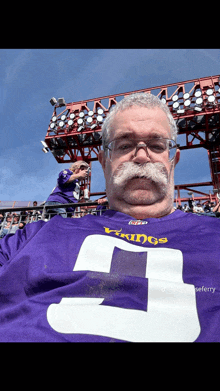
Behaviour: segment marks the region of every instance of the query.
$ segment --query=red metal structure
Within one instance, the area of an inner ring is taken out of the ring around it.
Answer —
[[[203,183],[202,186],[208,185],[212,185],[215,191],[212,195],[193,190],[200,195],[196,199],[206,200],[215,198],[218,191],[220,191],[220,116],[220,75],[217,75],[150,88],[83,101],[67,103],[62,98],[51,102],[54,106],[54,110],[48,127],[45,142],[49,151],[50,149],[58,163],[73,162],[80,160],[84,160],[90,163],[97,160],[99,151],[101,147],[101,126],[104,119],[113,105],[120,101],[124,96],[139,92],[151,93],[157,96],[166,103],[177,123],[181,137],[181,142],[180,149],[190,149],[203,147],[207,150],[209,159],[212,182]],[[180,189],[192,190],[189,184],[176,186],[178,193],[176,200],[179,203],[185,200],[180,197]],[[91,175],[87,184],[89,191],[90,187]],[[192,185],[194,188],[202,185],[197,183]]]

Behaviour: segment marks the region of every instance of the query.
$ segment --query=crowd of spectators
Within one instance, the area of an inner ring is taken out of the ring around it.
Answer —
[[[12,213],[6,212],[1,213],[1,209],[0,212],[0,239],[2,238],[9,233],[13,234],[19,229],[23,229],[26,224],[38,220],[38,216],[41,216],[42,214],[41,212],[33,209],[34,210],[26,211],[24,210],[19,213],[15,212]],[[37,201],[33,201],[33,207],[37,207]]]
[[[23,210],[23,211],[16,213],[17,212],[9,213],[10,212],[1,213],[0,209],[0,239],[9,233],[13,234],[19,229],[23,229],[26,224],[31,223],[43,218],[46,222],[58,212],[46,213],[43,216],[43,210],[38,210],[34,209],[34,207],[37,207],[37,201],[33,202],[33,209],[28,211]],[[216,202],[218,203],[207,201],[206,203],[202,204],[199,202],[196,203],[190,199],[187,204],[177,206],[177,208],[187,213],[203,214],[204,215],[220,218],[220,202]],[[74,213],[68,213],[67,216],[71,218],[79,218],[84,216],[88,214],[92,214],[99,215],[107,208],[107,198],[101,198],[97,201],[99,206],[92,207],[86,206],[76,207]],[[81,202],[85,201],[83,198],[79,200]]]
[[[38,221],[38,220],[42,219],[46,222],[59,213],[57,211],[43,212],[43,204],[42,206],[42,210],[38,210],[34,209],[34,207],[38,207],[37,201],[34,201],[33,204],[33,209],[29,211],[24,210],[20,212],[12,212],[14,213],[6,212],[0,212],[0,239],[1,239],[8,234],[13,234],[19,229],[23,229],[26,224]],[[100,198],[97,202],[98,206],[91,207],[87,206],[76,207],[74,212],[68,212],[66,217],[75,218],[79,218],[84,216],[88,214],[92,214],[99,215],[107,208],[107,198]],[[86,202],[82,197],[79,202]]]
[[[181,205],[180,205],[176,208],[179,209],[187,213],[192,213],[201,214],[205,215],[219,218],[220,216],[220,202],[218,201],[217,203],[209,201],[205,202],[207,203],[202,204],[199,202],[195,203],[195,201],[189,199],[188,204],[186,202],[183,206]]]

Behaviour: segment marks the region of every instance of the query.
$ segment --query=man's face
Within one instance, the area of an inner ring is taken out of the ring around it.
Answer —
[[[83,164],[80,165],[80,163],[77,167],[73,165],[70,167],[70,170],[75,173],[77,174],[81,171],[87,171],[89,166],[87,166]]]
[[[120,138],[124,140],[133,138],[137,140],[139,147],[136,151],[131,151],[127,153],[118,154],[114,154],[111,159],[105,158],[103,150],[99,156],[99,160],[102,165],[106,181],[106,191],[111,209],[117,210],[130,215],[136,218],[141,219],[148,217],[160,217],[172,212],[173,208],[173,199],[174,185],[173,181],[174,171],[174,167],[179,159],[179,149],[174,160],[169,162],[168,153],[155,153],[148,149],[142,148],[141,144],[146,142],[150,139],[159,137],[171,139],[171,133],[169,123],[165,113],[160,108],[151,109],[134,106],[121,112],[119,111],[115,117],[112,128],[110,141]]]

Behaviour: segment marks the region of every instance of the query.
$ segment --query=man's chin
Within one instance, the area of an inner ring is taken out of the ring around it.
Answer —
[[[159,186],[151,181],[147,180],[145,179],[147,178],[140,179],[140,178],[137,180],[133,180],[126,184],[123,189],[121,193],[121,197],[127,202],[133,205],[150,205],[163,199],[166,193],[166,191],[165,187]]]
[[[133,178],[123,186],[124,190],[131,191],[137,191],[141,190],[146,191],[155,191],[156,186],[155,183],[148,179],[143,177],[144,178]]]
[[[161,199],[165,196],[157,192],[151,190],[141,189],[136,189],[134,190],[124,190],[122,197],[125,202],[131,205],[151,205],[161,200]]]

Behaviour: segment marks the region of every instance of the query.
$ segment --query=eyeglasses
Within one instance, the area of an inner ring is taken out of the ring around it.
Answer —
[[[163,138],[154,138],[150,139],[145,142],[141,140],[136,139],[132,138],[120,138],[112,140],[104,149],[107,151],[107,155],[112,162],[115,158],[119,158],[128,154],[133,153],[135,157],[138,149],[143,148],[146,150],[150,150],[152,154],[167,154],[168,158],[170,161],[174,159],[176,153],[177,145],[174,140]]]

